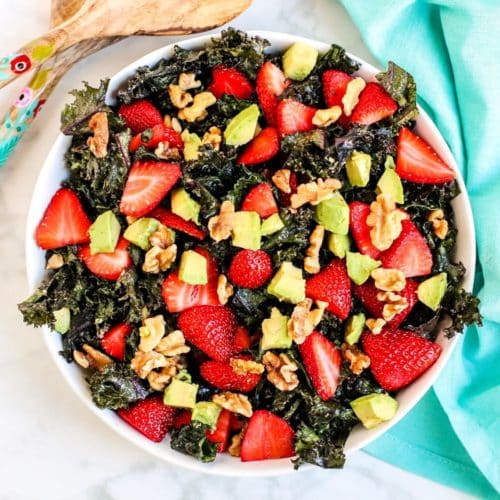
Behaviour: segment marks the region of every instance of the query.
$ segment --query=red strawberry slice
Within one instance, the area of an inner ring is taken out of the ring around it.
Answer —
[[[398,269],[404,272],[406,277],[424,276],[430,273],[432,269],[433,261],[432,254],[425,239],[412,221],[408,220],[402,220],[402,232],[389,249],[381,253],[380,257],[383,267]]]
[[[239,99],[248,99],[252,96],[254,89],[252,84],[244,74],[235,68],[230,68],[222,65],[215,67],[212,71],[212,81],[208,88],[208,90],[214,94],[217,99],[219,99],[225,94],[231,95]]]
[[[360,253],[367,255],[374,259],[378,259],[380,252],[372,243],[370,233],[371,228],[367,225],[366,220],[370,212],[370,205],[366,203],[356,201],[349,204],[350,214],[350,231],[354,239]]]
[[[101,340],[101,346],[106,353],[118,360],[123,361],[125,357],[126,343],[126,337],[131,333],[133,329],[131,325],[125,323],[121,323],[114,326],[104,334]]]
[[[145,130],[163,122],[162,116],[158,109],[150,102],[141,98],[129,104],[122,104],[118,111],[125,121],[127,126],[131,129],[133,134],[139,134]]]
[[[312,121],[317,110],[316,109],[291,99],[284,99],[276,106],[276,120],[279,133],[282,135],[292,134],[298,132],[306,132],[314,128]]]
[[[216,424],[216,428],[212,431],[207,431],[206,436],[209,441],[215,443],[220,443],[217,450],[220,454],[226,450],[228,444],[231,427],[232,413],[226,409],[222,409],[220,413]]]
[[[229,307],[222,306],[204,305],[189,308],[181,312],[177,320],[179,328],[184,334],[186,340],[194,345],[214,360],[222,362],[228,361],[233,351],[233,346],[234,336],[238,325],[236,317]]]
[[[251,189],[243,201],[241,209],[244,211],[252,211],[257,212],[262,219],[264,219],[278,212],[278,208],[271,186],[266,183],[260,183]]]
[[[336,70],[327,70],[322,74],[323,92],[325,102],[328,107],[338,106],[343,109],[342,99],[346,91],[347,85],[353,78],[348,74],[342,71]],[[349,123],[349,117],[342,113],[337,122],[346,127]]]
[[[342,361],[342,357],[339,351],[334,344],[321,334],[317,332],[313,332],[304,342],[298,346],[307,373],[312,383],[315,390],[322,400],[327,400],[333,397],[338,386]]]
[[[157,206],[176,183],[182,174],[179,165],[171,163],[151,161],[137,161],[132,166],[130,170],[120,203],[120,210],[123,214],[137,217],[141,217]]]
[[[162,395],[154,395],[133,404],[127,409],[124,408],[117,410],[118,416],[153,442],[161,442],[172,427],[178,410],[163,403]]]
[[[129,144],[129,152],[135,152],[140,146],[144,146],[147,149],[153,149],[157,147],[160,142],[167,143],[170,148],[175,148],[182,150],[184,145],[180,134],[171,128],[167,127],[162,123],[150,128],[151,136],[147,141],[143,141],[143,133],[138,134],[133,137],[132,138]]]
[[[78,257],[83,261],[90,272],[99,277],[113,281],[115,281],[119,278],[123,271],[132,265],[132,260],[128,252],[129,242],[121,237],[115,248],[114,252],[106,253],[99,253],[92,255],[88,244],[78,250]]]
[[[273,158],[279,151],[280,145],[278,131],[272,127],[267,127],[262,130],[250,143],[245,149],[239,157],[237,161],[238,164],[253,165],[265,162]]]
[[[245,393],[251,392],[257,385],[261,379],[261,375],[250,373],[242,375],[235,372],[230,364],[217,361],[206,361],[200,365],[200,373],[201,377],[213,386],[221,390],[233,391],[237,391]]]
[[[178,429],[179,429],[184,426],[190,424],[192,420],[192,412],[189,410],[186,410],[182,411],[176,416],[173,424],[173,428]]]
[[[235,335],[233,343],[233,353],[238,354],[247,349],[251,346],[251,341],[250,336],[246,328],[242,326],[238,326]]]
[[[281,95],[290,82],[285,77],[282,71],[275,65],[271,62],[268,61],[263,64],[259,70],[256,80],[256,90],[260,107],[263,112],[269,126],[274,126],[276,122],[275,117],[275,112],[278,101],[277,96]]]
[[[433,148],[422,139],[407,128],[402,128],[399,133],[397,149],[396,170],[400,178],[417,183],[425,183],[438,184],[452,181],[455,177],[455,171],[441,159]]]
[[[373,82],[368,82],[359,97],[359,101],[352,113],[350,122],[365,125],[369,125],[393,115],[398,108],[397,104],[387,92],[383,88],[380,84]]]
[[[162,207],[157,207],[147,216],[157,219],[162,224],[172,229],[180,231],[189,235],[197,239],[202,240],[205,238],[205,234],[203,230],[198,227],[194,222],[186,220]]]
[[[267,410],[257,410],[253,414],[249,421],[248,426],[243,439],[240,457],[243,462],[271,459],[287,458],[295,455],[294,444],[295,434],[293,428],[283,419]]]
[[[354,287],[354,293],[361,301],[366,310],[375,318],[382,318],[384,303],[377,299],[377,295],[380,291],[375,286],[373,280],[369,280],[360,286],[356,285]],[[395,292],[407,300],[408,304],[406,308],[391,319],[387,324],[387,328],[397,328],[409,314],[416,303],[418,299],[417,294],[418,283],[411,279],[407,279],[405,288],[399,292]]]
[[[334,259],[317,274],[306,280],[306,296],[314,300],[319,300],[328,302],[327,310],[331,312],[343,320],[347,318],[351,309],[352,302],[351,291],[351,283],[347,274],[345,262],[339,259]]]
[[[50,201],[35,232],[35,239],[39,247],[46,249],[53,249],[73,244],[84,243],[89,241],[88,231],[90,227],[91,223],[85,212],[79,199],[75,192],[68,188],[61,188],[54,195]]]
[[[364,352],[369,356],[371,361],[370,368],[375,378],[383,389],[391,392],[400,390],[412,382],[430,368],[439,357],[441,352],[441,346],[412,332],[403,330],[384,330],[378,336],[366,331],[361,338]]]
[[[273,271],[271,257],[263,250],[249,250],[245,249],[238,252],[233,258],[231,262],[228,274],[229,280],[235,285],[241,287],[254,289],[262,287],[271,277]]]

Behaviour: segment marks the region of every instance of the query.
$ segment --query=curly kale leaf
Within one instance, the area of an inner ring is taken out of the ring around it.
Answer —
[[[252,329],[254,326],[258,327],[266,317],[270,304],[271,296],[267,294],[265,290],[259,290],[240,288],[236,288],[235,292],[230,299],[230,306],[236,314],[241,322],[248,328]]]
[[[206,437],[206,432],[210,428],[206,425],[198,421],[194,421],[187,425],[183,426],[179,429],[172,430],[170,445],[175,450],[194,457],[203,462],[211,462],[215,460],[218,444],[210,442]]]
[[[232,201],[237,209],[241,204],[244,198],[250,189],[251,188],[258,184],[266,181],[265,177],[261,174],[242,165],[238,165],[238,177],[236,181],[225,197],[226,200]]]
[[[447,336],[451,337],[458,332],[463,332],[466,325],[470,325],[475,323],[482,326],[482,317],[479,310],[479,299],[462,288],[456,286],[452,286],[448,288],[441,305],[443,310],[448,313],[452,321],[451,325],[444,329]]]
[[[324,70],[331,69],[341,70],[350,74],[358,70],[360,66],[360,64],[349,57],[346,53],[345,49],[335,44],[332,44],[331,48],[326,52],[320,55],[314,70],[315,73],[322,73]]]
[[[292,99],[303,103],[310,106],[317,106],[323,102],[323,98],[322,83],[320,75],[315,74],[311,74],[308,78],[300,82],[294,82],[289,85],[280,96],[280,99]]]
[[[101,372],[97,371],[93,372],[87,379],[94,403],[100,408],[117,409],[124,408],[137,401],[144,399],[150,394],[150,390],[146,388],[143,381],[136,376],[126,364],[114,363],[104,368]]]
[[[399,127],[403,126],[416,119],[419,114],[416,101],[417,95],[416,84],[412,76],[402,68],[393,62],[389,61],[387,71],[376,74],[376,78],[385,89],[399,105],[399,109],[391,119],[393,123]]]

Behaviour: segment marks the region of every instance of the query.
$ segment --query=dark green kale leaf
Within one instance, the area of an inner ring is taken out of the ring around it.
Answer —
[[[180,452],[194,457],[203,462],[211,462],[215,460],[218,444],[210,442],[206,437],[206,432],[210,428],[206,425],[198,421],[194,421],[187,425],[183,426],[179,429],[172,429],[170,445],[173,449]]]
[[[280,99],[292,99],[303,103],[310,106],[318,107],[323,101],[322,81],[320,75],[312,74],[307,78],[300,82],[292,82],[284,91],[280,96]]]
[[[124,408],[133,403],[147,397],[150,391],[145,385],[143,381],[137,377],[127,364],[119,363],[113,363],[104,368],[102,372],[96,371],[86,378],[88,383],[94,403],[100,408],[106,408],[115,410],[120,408]]]
[[[257,171],[249,169],[243,165],[238,165],[238,169],[237,178],[232,187],[227,193],[224,198],[226,200],[232,201],[236,208],[240,206],[249,189],[258,184],[266,181],[265,177]]]
[[[263,320],[268,316],[268,312],[272,298],[265,290],[258,290],[242,288],[236,288],[235,293],[231,296],[229,304],[238,317],[239,321],[245,326],[250,329],[259,326]]]
[[[329,311],[325,311],[322,317],[322,319],[316,330],[324,334],[324,335],[335,343],[337,347],[340,347],[344,340],[344,333],[343,322],[336,316]]]
[[[331,48],[326,52],[320,55],[314,69],[314,72],[319,74],[328,69],[334,69],[343,71],[350,74],[358,70],[360,66],[360,64],[349,57],[346,53],[345,49],[335,44],[332,44]]]
[[[466,325],[476,324],[482,326],[482,317],[479,310],[479,299],[459,286],[449,286],[441,304],[443,311],[447,313],[450,317],[452,322],[449,326],[444,329],[447,336],[451,337],[457,332],[462,333]]]

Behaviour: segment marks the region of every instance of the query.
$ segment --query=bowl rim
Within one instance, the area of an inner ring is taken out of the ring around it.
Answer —
[[[147,452],[172,464],[213,475],[258,477],[283,475],[293,471],[289,459],[244,463],[231,458],[231,463],[226,460],[222,463],[218,460],[211,464],[205,464],[171,449],[163,443],[153,443],[125,423],[111,411],[98,409],[70,371],[73,367],[62,358],[55,347],[54,332],[44,325],[42,329],[45,344],[60,373],[85,406],[108,426],[127,440]],[[46,157],[35,184],[26,222],[25,247],[26,268],[30,292],[35,289],[44,271],[40,266],[40,255],[45,254],[37,248],[33,236],[35,226],[38,222],[42,206],[40,198],[50,199],[63,177],[59,176],[55,189],[47,196],[47,186],[55,187],[50,178],[60,156],[69,144],[69,137],[59,133]],[[448,146],[428,114],[419,106],[420,115],[417,121],[417,130],[420,126],[426,128],[426,139],[432,146],[440,151],[440,156],[455,169],[461,193],[454,201],[454,212],[459,208],[462,214],[464,227],[460,227],[457,247],[466,243],[467,254],[464,259],[467,269],[462,285],[468,292],[472,290],[476,256],[475,232],[470,203],[462,176]],[[394,419],[371,430],[361,429],[356,431],[362,435],[352,439],[354,429],[347,442],[345,451],[347,456],[365,446],[387,431],[406,415],[420,400],[431,387],[454,350],[459,336],[446,340],[441,356],[431,368],[407,388],[398,393],[397,400],[406,395]],[[124,67],[110,79],[107,101],[114,102],[114,91],[141,66],[152,64],[162,58],[169,58],[175,45],[192,50],[201,47],[220,35],[220,30],[216,33],[196,36],[155,49]],[[331,44],[299,36],[280,32],[257,30],[244,30],[251,36],[257,36],[268,39],[271,43],[271,48],[277,45],[285,47],[297,41],[308,43],[325,52]],[[362,59],[347,52],[348,56],[362,64],[361,73],[369,73],[369,79],[380,70]],[[312,465],[306,464],[298,470],[308,470]]]

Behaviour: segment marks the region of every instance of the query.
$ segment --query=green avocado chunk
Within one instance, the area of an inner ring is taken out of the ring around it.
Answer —
[[[183,252],[180,263],[178,276],[180,280],[186,283],[194,285],[203,285],[208,283],[207,266],[207,259],[202,255],[192,250],[188,250]]]
[[[222,409],[222,407],[212,402],[205,401],[201,401],[196,403],[192,411],[192,421],[198,421],[207,425],[213,429],[215,428],[220,413]]]
[[[63,334],[67,333],[69,331],[71,323],[71,313],[69,308],[63,306],[63,308],[53,311],[55,321],[54,328],[58,333]]]
[[[171,209],[173,213],[188,221],[192,221],[199,225],[200,204],[194,200],[184,188],[178,188],[173,191],[171,195]]]
[[[270,235],[284,228],[284,224],[280,217],[278,213],[276,213],[263,220],[261,226],[261,235],[266,236]]]
[[[372,271],[380,266],[382,262],[357,252],[347,252],[346,257],[347,271],[348,275],[355,284],[360,285],[367,281]]]
[[[283,262],[277,272],[272,279],[267,288],[268,293],[276,297],[280,300],[287,301],[296,304],[305,299],[305,295],[306,281],[303,277],[302,270],[296,267],[290,262]]]
[[[370,178],[371,164],[372,160],[370,155],[366,153],[354,150],[350,155],[346,163],[346,170],[349,181],[352,186],[365,187],[368,183]]]
[[[259,214],[257,212],[249,211],[239,211],[234,213],[232,235],[232,245],[241,248],[253,250],[258,250],[261,246],[261,223]]]
[[[121,227],[119,221],[111,210],[109,210],[99,215],[90,227],[89,229],[90,243],[90,250],[92,255],[99,253],[105,253],[114,252],[117,243],[120,235]]]
[[[372,393],[356,399],[350,402],[351,407],[366,429],[371,429],[386,421],[391,420],[396,414],[398,407],[398,402],[393,398],[386,394]]]
[[[353,345],[357,343],[363,331],[364,331],[366,318],[364,313],[360,313],[353,315],[347,320],[345,328],[344,339],[349,345]]]
[[[445,272],[442,272],[422,282],[418,285],[417,294],[419,301],[421,302],[434,311],[438,309],[440,305],[447,288],[447,276]]]
[[[350,248],[350,239],[348,235],[340,235],[335,233],[331,233],[328,239],[328,247],[331,252],[336,256],[343,259]]]
[[[319,203],[316,207],[315,214],[315,218],[319,224],[323,225],[327,230],[340,235],[347,235],[349,228],[349,207],[339,191],[334,192],[332,197]]]
[[[190,161],[197,160],[199,156],[199,148],[202,144],[202,141],[198,135],[194,133],[190,133],[186,128],[181,135],[184,144],[183,155],[185,161]]]
[[[281,312],[274,306],[271,311],[271,316],[262,322],[262,331],[263,335],[260,342],[260,350],[264,350],[284,348],[290,348],[292,345],[292,339],[288,332],[288,317],[281,314]]]
[[[296,42],[287,49],[282,58],[283,70],[286,77],[293,80],[302,81],[310,74],[316,64],[318,56],[318,50],[315,48],[303,42]]]
[[[241,146],[251,141],[254,137],[260,112],[258,107],[256,104],[252,104],[233,117],[226,127],[224,134],[224,139],[226,144],[232,146]]]
[[[198,385],[182,381],[178,379],[174,378],[164,391],[163,401],[165,405],[182,408],[195,408],[196,398],[198,389]]]
[[[384,172],[378,181],[376,188],[377,195],[382,193],[391,195],[395,202],[399,204],[404,204],[404,192],[401,180],[396,171],[392,168],[386,168]]]
[[[149,238],[158,228],[160,224],[157,220],[153,218],[144,217],[138,219],[128,226],[124,233],[124,238],[145,251],[150,248]]]

